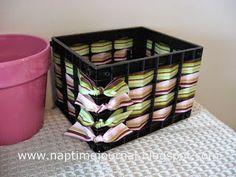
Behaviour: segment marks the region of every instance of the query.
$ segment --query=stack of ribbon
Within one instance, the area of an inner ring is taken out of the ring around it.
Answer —
[[[132,38],[125,37],[117,40],[115,40],[114,45],[115,52],[114,53],[114,61],[120,61],[127,60],[127,57],[132,58],[132,54],[133,40]]]
[[[171,50],[170,46],[162,42],[157,42],[155,43],[151,40],[147,40],[146,45],[146,56],[152,56],[152,53],[161,54],[167,54],[171,52]],[[152,52],[153,50],[153,46],[154,48],[154,52]],[[154,43],[154,47],[153,45]]]
[[[89,60],[96,65],[100,65],[110,63],[114,60],[115,61],[120,61],[127,60],[128,56],[130,59],[132,56],[133,38],[124,37],[113,41],[114,44],[112,44],[112,41],[105,40],[101,40],[93,43],[91,45],[80,43],[72,45],[71,48],[74,51],[84,58]]]
[[[63,99],[65,98],[63,98],[62,89],[62,78],[61,67],[61,63],[60,56],[56,53],[54,51],[53,55],[54,63],[55,79],[56,91],[56,95],[58,102],[63,103]]]
[[[180,81],[180,89],[178,93],[178,102],[176,106],[176,113],[184,113],[190,111],[193,105],[195,92],[196,92],[196,85],[198,80],[200,67],[201,61],[202,60],[199,59],[195,60],[190,60],[186,62],[183,63],[182,69],[182,73]]]
[[[73,64],[67,59],[65,59],[65,69],[66,73],[65,75],[66,79],[67,93],[67,104],[69,116],[70,115],[74,117],[75,115],[75,98],[77,94],[75,93],[74,88],[74,79],[73,68]]]

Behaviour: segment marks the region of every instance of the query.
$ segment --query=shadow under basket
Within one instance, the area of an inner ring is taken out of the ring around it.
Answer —
[[[198,80],[202,55],[203,51],[203,47],[165,34],[142,27],[136,27],[132,28],[105,31],[54,37],[52,38],[51,45],[53,50],[56,91],[56,104],[73,125],[66,134],[88,142],[89,146],[96,152],[103,152],[110,149],[140,137],[184,119],[190,117],[196,91],[196,85]]]

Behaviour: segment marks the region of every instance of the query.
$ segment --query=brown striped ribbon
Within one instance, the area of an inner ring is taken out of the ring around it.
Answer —
[[[129,96],[132,100],[134,103],[138,103],[142,102],[148,98],[151,94],[152,90],[152,85],[147,85],[147,86],[135,89],[130,90],[129,95]],[[176,78],[173,78],[173,79],[162,81],[157,83],[156,86],[156,91],[155,95],[159,96],[162,95],[169,94],[174,88],[176,84]]]
[[[76,100],[75,104],[79,105],[87,111],[98,113],[99,113],[105,110],[115,110],[122,107],[132,105],[133,103],[128,94],[124,93],[110,99],[110,101],[106,104],[98,105],[94,102],[93,98],[89,95],[84,95],[80,93],[79,93]]]
[[[96,143],[101,142],[109,143],[111,142],[115,142],[119,140],[129,134],[132,133],[132,129],[131,131],[124,123],[121,123],[118,125],[109,129],[107,132],[102,135],[95,136],[95,135],[90,127],[86,127],[82,125],[78,122],[76,122],[68,131],[64,133],[65,135],[73,137],[79,139],[83,141],[92,141]]]
[[[109,130],[102,135],[95,136],[91,127],[85,126],[83,126],[80,122],[76,122],[73,126],[69,128],[67,132],[65,132],[65,135],[79,139],[83,141],[92,141],[96,143],[101,142],[109,143],[118,141],[119,140],[129,134],[135,131],[142,129],[147,122],[149,118],[149,114],[145,114],[136,118],[126,121],[126,123],[121,123],[114,127],[107,129]],[[153,121],[162,121],[170,115],[172,109],[172,105],[167,107],[153,112]]]

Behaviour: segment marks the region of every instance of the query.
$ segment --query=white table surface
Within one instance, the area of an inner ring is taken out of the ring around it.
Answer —
[[[168,177],[173,176],[185,177],[194,176],[208,177],[225,176],[236,176],[236,133],[231,129],[216,118],[199,104],[195,103],[191,118],[187,119],[155,132],[108,151],[106,154],[114,155],[120,153],[125,153],[129,155],[136,153],[136,159],[117,156],[117,158],[104,156],[103,159],[90,159],[70,160],[65,163],[65,159],[61,160],[18,160],[18,153],[44,153],[49,154],[53,152],[58,153],[74,152],[79,153],[88,153],[90,156],[93,152],[86,143],[63,135],[63,134],[70,126],[69,122],[65,118],[58,109],[45,112],[45,120],[44,127],[33,138],[17,144],[9,146],[0,146],[0,177],[4,177],[49,176],[67,177],[74,176],[133,176],[137,177],[152,176],[164,176]],[[146,153],[157,155],[147,158],[141,156]]]

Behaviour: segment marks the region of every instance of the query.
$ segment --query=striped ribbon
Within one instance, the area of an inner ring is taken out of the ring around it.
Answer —
[[[119,109],[114,112],[104,123],[104,121],[103,119],[99,119],[99,120],[95,122],[91,114],[84,109],[81,109],[79,114],[78,116],[78,120],[82,125],[87,126],[93,126],[97,128],[101,128],[106,126],[109,127],[113,127],[123,122],[128,118],[132,111],[123,112],[123,109]]]
[[[201,61],[200,59],[193,59],[195,60],[190,60],[183,63],[182,71],[182,75],[180,81],[180,86],[181,88],[178,93],[178,102],[176,106],[176,113],[184,113],[190,111],[192,108],[194,100],[194,96],[196,91],[196,84],[198,80]]]
[[[129,134],[132,133],[132,129],[131,131],[125,124],[121,123],[118,125],[109,129],[107,132],[102,135],[95,136],[95,135],[90,127],[87,127],[82,125],[78,122],[76,122],[68,131],[64,133],[65,135],[80,139],[80,140],[85,141],[92,141],[96,143],[101,142],[109,143],[111,142],[115,142],[119,140]]]
[[[148,70],[150,71],[143,71],[131,74],[128,78],[129,80],[129,87],[132,88],[143,87],[150,83],[153,80],[154,72],[153,70]],[[158,69],[157,76],[157,80],[160,81],[169,80],[173,78],[178,72],[178,65],[172,64],[174,65],[162,66],[159,68]]]
[[[191,61],[184,62],[183,66],[182,67],[182,74],[191,74],[199,71],[200,69],[201,60],[189,60]]]
[[[89,95],[84,95],[80,93],[79,93],[75,102],[75,104],[79,105],[80,106],[86,110],[92,112],[99,113],[105,110],[115,110],[122,107],[128,106],[134,104],[128,95],[129,94],[124,93],[112,98],[111,98],[109,102],[101,105],[97,105],[94,101],[92,97]]]
[[[181,76],[180,83],[180,87],[184,88],[189,87],[195,86],[198,80],[199,76],[199,72],[196,72],[196,73],[184,75]]]
[[[191,110],[194,102],[194,98],[191,98],[180,102],[176,104],[176,111],[174,112],[179,113],[183,113],[188,111]]]
[[[87,115],[87,112],[85,112],[81,113],[81,116],[86,117],[88,123],[85,125],[90,125],[88,126],[84,126],[81,122],[81,119],[77,122],[71,127],[68,130],[65,134],[65,135],[80,139],[80,140],[85,141],[92,141],[96,143],[101,142],[109,143],[111,142],[115,142],[121,139],[134,131],[137,131],[144,127],[144,126],[147,122],[149,118],[149,114],[146,114],[129,120],[124,123],[123,123],[126,118],[129,117],[130,112],[121,113],[120,109],[116,114],[115,116],[109,118],[106,122],[102,124],[103,125],[108,124],[105,126],[110,125],[110,129],[102,135],[95,136],[92,129],[89,126],[93,125],[94,125],[94,121],[90,119],[93,117],[91,115]],[[166,119],[170,114],[172,109],[172,105],[167,107],[153,112],[153,121],[162,121]],[[105,123],[109,120],[110,123]],[[98,126],[100,129],[101,125]]]
[[[71,49],[77,53],[82,56],[90,54],[89,53],[89,45],[81,43],[78,43],[73,45],[72,44]]]
[[[155,52],[159,54],[163,54],[170,53],[171,49],[170,48],[167,44],[161,42],[157,42],[156,44],[155,42]]]
[[[95,83],[85,75],[81,72],[80,71],[79,77],[80,83],[79,87],[79,91],[81,94],[88,95],[88,94],[90,95],[97,96],[103,94],[109,97],[113,97],[117,96],[121,94],[127,93],[129,92],[129,88],[124,79],[120,78],[116,78],[109,83],[105,88],[101,87],[96,87]]]
[[[132,52],[131,48],[133,47],[133,40],[134,39],[125,37],[114,41],[114,50],[115,48],[114,57],[114,61],[122,61],[127,59],[128,51]]]

